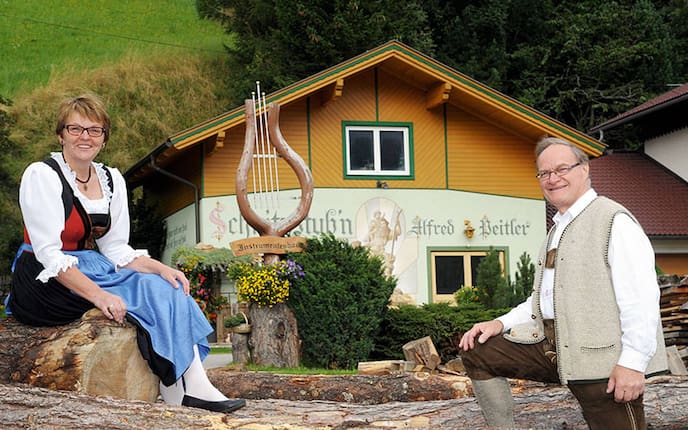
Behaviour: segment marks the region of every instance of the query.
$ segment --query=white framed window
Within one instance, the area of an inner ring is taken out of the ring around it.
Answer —
[[[377,123],[372,125],[348,123],[344,125],[345,175],[350,177],[363,176],[388,177],[410,177],[412,173],[411,150],[412,146],[411,141],[412,130],[411,125],[384,125]]]
[[[477,266],[487,254],[488,250],[450,250],[446,251],[430,251],[431,285],[431,299],[433,303],[444,302],[454,303],[454,299],[453,294],[462,286],[475,286]],[[501,250],[496,250],[499,255],[499,260],[503,271],[505,267],[505,251]]]

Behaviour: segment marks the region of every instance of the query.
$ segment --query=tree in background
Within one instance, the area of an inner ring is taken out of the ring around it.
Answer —
[[[667,90],[666,84],[684,82],[688,73],[688,15],[686,2],[677,0],[618,2],[595,0],[553,2],[548,0],[476,0],[458,1],[436,0],[400,2],[382,0],[366,2],[357,0],[313,1],[288,0],[277,2],[258,0],[197,0],[201,15],[221,20],[228,31],[236,36],[236,48],[230,51],[238,76],[234,86],[237,101],[249,94],[255,80],[261,80],[268,91],[276,90],[393,39],[397,39],[490,86],[583,132]]]
[[[584,131],[637,105],[657,94],[667,91],[666,84],[687,75],[685,64],[681,67],[676,54],[677,47],[686,41],[685,30],[674,29],[665,22],[672,9],[647,0],[628,2],[611,2],[595,0],[550,2],[546,0],[480,1],[451,2],[435,0],[426,4],[431,26],[439,60],[579,130]],[[683,31],[683,42],[675,37],[674,31]]]
[[[274,91],[366,51],[392,39],[397,39],[430,55],[434,54],[433,44],[428,28],[425,11],[420,0],[414,0],[401,2],[393,0],[314,0],[310,1],[286,0],[277,2],[261,0],[197,0],[197,7],[201,16],[221,20],[228,32],[236,36],[234,47],[229,49],[233,63],[234,96],[236,101],[243,100],[255,86],[255,81],[259,80],[266,91]]]
[[[531,295],[534,283],[535,267],[531,260],[530,256],[525,252],[519,257],[517,264],[517,270],[515,274],[515,280],[512,285],[513,296],[508,305],[511,306],[515,306],[526,300]]]
[[[131,246],[137,249],[146,249],[151,257],[160,260],[164,249],[166,234],[164,221],[157,211],[156,204],[145,196],[135,197],[130,192],[129,197],[130,202],[129,207],[131,223],[130,239],[129,240]],[[171,262],[165,262],[167,265]]]
[[[14,121],[8,114],[6,108],[12,105],[11,101],[0,96],[0,198],[3,203],[0,207],[0,217],[3,226],[0,230],[0,302],[4,300],[4,296],[8,292],[10,268],[18,247],[22,241],[22,228],[21,219],[17,203],[18,195],[17,168],[10,160],[20,158],[22,147],[14,143],[10,138],[11,127]]]
[[[509,281],[505,278],[500,260],[500,252],[492,248],[490,248],[485,257],[481,260],[476,269],[475,287],[477,287],[480,301],[487,309],[503,308],[509,306],[511,289]]]
[[[530,296],[533,287],[535,267],[526,251],[521,255],[517,264],[517,271],[515,275],[515,280],[512,284],[504,274],[500,259],[500,252],[491,248],[476,268],[476,281],[477,293],[481,303],[488,309],[511,308],[523,302]]]

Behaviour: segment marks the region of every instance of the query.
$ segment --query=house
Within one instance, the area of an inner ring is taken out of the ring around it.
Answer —
[[[657,266],[666,274],[688,275],[688,83],[673,89],[593,128],[590,133],[598,133],[602,139],[606,132],[626,127],[634,128],[641,140],[638,150],[629,152],[615,150],[590,162],[592,182],[597,191],[624,204],[636,217],[650,238],[655,251]],[[611,147],[615,142],[609,141]]]
[[[291,148],[302,157],[313,175],[314,193],[309,215],[291,234],[309,237],[326,233],[366,246],[384,258],[388,272],[397,277],[400,300],[416,304],[452,300],[452,293],[463,285],[473,285],[476,266],[490,249],[498,250],[506,275],[511,277],[523,252],[534,258],[546,232],[545,205],[534,170],[534,145],[542,135],[565,137],[595,158],[606,148],[601,142],[484,85],[397,41],[392,41],[266,96],[266,102],[280,104],[280,131]],[[164,260],[179,246],[201,243],[228,248],[233,241],[257,235],[240,214],[236,200],[237,167],[242,156],[246,127],[244,105],[173,135],[124,174],[131,187],[143,186],[146,196],[154,200],[166,218],[167,236]],[[292,213],[301,196],[298,180],[290,167],[279,158],[274,171],[279,180],[278,193],[260,181],[248,181],[254,209],[270,220],[279,220]]]

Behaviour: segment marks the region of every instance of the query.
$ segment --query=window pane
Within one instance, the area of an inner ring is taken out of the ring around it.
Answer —
[[[470,257],[471,259],[471,278],[472,276],[471,282],[472,286],[477,286],[477,268],[479,264],[485,257],[486,256],[475,256],[475,255]]]
[[[353,130],[349,132],[349,139],[350,161],[349,170],[374,170],[374,154],[373,131],[365,131]]]
[[[464,257],[459,255],[460,256],[435,256],[435,267],[436,277],[435,281],[436,289],[435,294],[452,294],[464,284]]]
[[[405,163],[404,154],[404,142],[403,133],[400,131],[380,131],[380,138],[381,164],[381,170],[390,170],[395,171],[404,170]]]

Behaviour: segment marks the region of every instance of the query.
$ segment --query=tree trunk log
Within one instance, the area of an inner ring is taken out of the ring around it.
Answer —
[[[435,374],[424,372],[407,372],[395,375],[380,376],[352,375],[283,375],[265,372],[238,372],[215,367],[207,372],[212,383],[229,398],[263,399],[267,398],[297,401],[327,401],[375,404],[396,401],[407,402],[463,398],[472,395],[472,390],[469,378],[462,376]]]
[[[133,400],[155,401],[158,395],[158,378],[152,372],[140,353],[136,339],[136,329],[130,324],[121,325],[106,318],[99,310],[95,309],[88,312],[79,320],[64,326],[38,328],[24,325],[10,317],[0,321],[0,343],[5,346],[0,351],[0,382],[18,382],[50,389],[76,391],[96,395],[104,395]]]
[[[249,400],[246,407],[231,414],[224,415],[196,409],[90,396],[79,393],[47,390],[18,384],[0,384],[0,427],[4,430],[49,429],[93,430],[102,428],[124,430],[164,430],[239,429],[284,430],[327,429],[338,430],[354,428],[364,430],[429,429],[468,429],[483,430],[488,428],[473,397],[427,402],[393,402],[374,405],[361,403],[314,401],[293,401],[274,399]],[[583,430],[587,428],[576,400],[565,387],[540,384],[526,386],[524,392],[514,395],[516,429]],[[645,411],[648,424],[654,430],[685,430],[688,419],[688,377],[654,378],[647,384],[645,394]]]
[[[298,333],[297,322],[293,313],[286,304],[282,303],[269,307],[260,307],[252,303],[249,308],[249,319],[252,329],[249,340],[252,351],[253,362],[260,366],[270,366],[281,368],[299,367],[300,358],[300,339]]]

